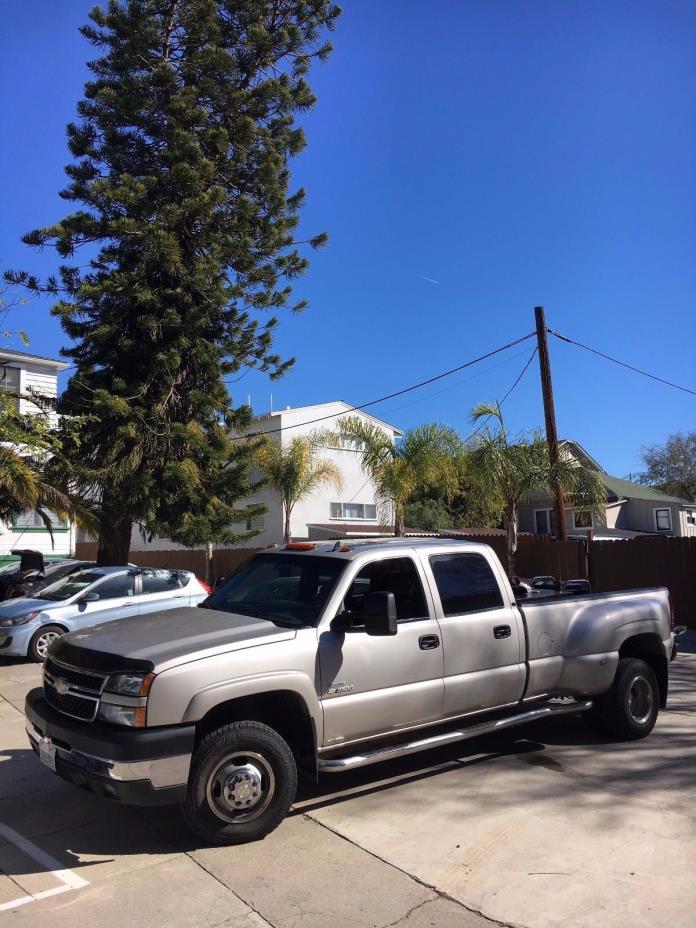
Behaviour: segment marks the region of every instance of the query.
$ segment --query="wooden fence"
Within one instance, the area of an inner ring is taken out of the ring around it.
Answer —
[[[131,551],[130,561],[142,567],[156,567],[168,569],[192,570],[199,578],[204,579],[206,572],[206,555],[204,549],[167,549],[163,550]],[[221,549],[213,551],[213,577],[225,576],[252,556],[259,549],[245,548],[243,549]],[[91,560],[96,559],[97,545],[91,542],[77,542],[75,556],[80,559]]]
[[[690,628],[696,628],[696,538],[669,538],[649,536],[623,541],[594,541],[589,546],[589,578],[594,591],[605,592],[638,587],[665,586],[670,590],[675,613],[675,621]]]

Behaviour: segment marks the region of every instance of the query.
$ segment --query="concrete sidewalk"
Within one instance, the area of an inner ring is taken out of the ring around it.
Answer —
[[[647,741],[619,745],[592,737],[579,719],[568,718],[342,775],[325,776],[317,787],[305,788],[291,816],[267,840],[237,848],[198,848],[175,809],[133,810],[104,802],[63,783],[39,764],[26,743],[21,712],[25,691],[39,679],[39,668],[28,664],[0,664],[0,877],[0,924],[68,928],[94,921],[105,928],[135,919],[157,925],[298,928],[455,928],[482,928],[496,924],[543,928],[692,928],[696,909],[696,885],[690,876],[696,865],[696,655],[681,654],[672,665],[670,706]],[[63,868],[87,885],[62,890],[54,870]],[[3,911],[2,905],[29,895],[29,902]],[[18,846],[15,833],[32,843],[28,848]]]

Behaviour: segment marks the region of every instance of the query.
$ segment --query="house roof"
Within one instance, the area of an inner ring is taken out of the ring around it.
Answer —
[[[620,498],[636,499],[661,501],[683,505],[695,505],[690,500],[667,494],[653,487],[635,483],[602,473],[601,478],[611,497]]]
[[[7,348],[2,348],[0,351],[0,364],[4,361],[35,362],[52,367],[58,371],[67,369],[70,365],[66,362],[56,359]]]
[[[301,424],[311,424],[316,418],[318,427],[324,415],[326,423],[333,419],[350,412],[354,412],[369,419],[393,432],[397,436],[403,435],[402,431],[392,424],[350,404],[342,400],[337,400],[328,402],[298,407],[288,407],[271,412],[255,416],[253,421],[257,421],[287,414],[302,412],[307,414],[307,422]],[[338,406],[344,406],[343,410],[339,410],[333,415],[328,411],[328,407]]]
[[[610,501],[627,498],[684,505],[695,505],[692,501],[665,493],[653,487],[637,484],[608,474],[594,458],[576,440],[567,439],[560,441],[561,445],[567,447],[572,455],[586,467],[593,467],[600,473],[601,479],[608,491]]]

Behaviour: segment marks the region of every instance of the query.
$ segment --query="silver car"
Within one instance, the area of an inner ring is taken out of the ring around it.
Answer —
[[[185,606],[195,606],[207,596],[210,590],[189,571],[122,567],[94,567],[70,575],[45,588],[35,597],[25,597],[0,603],[0,656],[26,656],[38,662],[45,660],[50,643],[63,634],[115,619]]]

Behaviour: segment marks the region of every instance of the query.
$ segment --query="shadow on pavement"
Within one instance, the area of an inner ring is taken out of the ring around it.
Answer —
[[[696,776],[696,726],[691,725],[682,708],[661,713],[655,731],[646,741],[617,743],[592,733],[579,717],[568,716],[530,724],[513,732],[499,733],[345,773],[321,776],[318,783],[303,781],[291,816],[298,816],[362,797],[374,797],[408,784],[422,782],[424,801],[442,804],[448,813],[464,819],[472,809],[482,811],[502,803],[522,802],[541,817],[554,814],[554,803],[571,801],[576,810],[602,810],[607,828],[619,827],[631,813],[628,798],[656,798],[658,789],[662,801],[677,804],[692,791]],[[165,855],[199,849],[202,843],[187,830],[177,808],[140,809],[120,806],[65,785],[46,771],[54,797],[41,811],[40,827],[26,835],[66,868],[77,870],[131,855]],[[21,834],[23,821],[37,822],[36,804],[43,802],[43,769],[29,747],[0,752],[0,788],[31,779],[34,791],[6,803],[20,803],[9,820]],[[688,657],[681,666],[678,658],[671,667],[672,701],[687,706],[687,711],[695,711],[693,658]],[[0,833],[0,868],[11,877],[43,872],[48,868],[3,842]],[[477,792],[478,785],[495,777],[495,787],[487,798]],[[73,809],[72,819],[66,815],[64,803]]]

